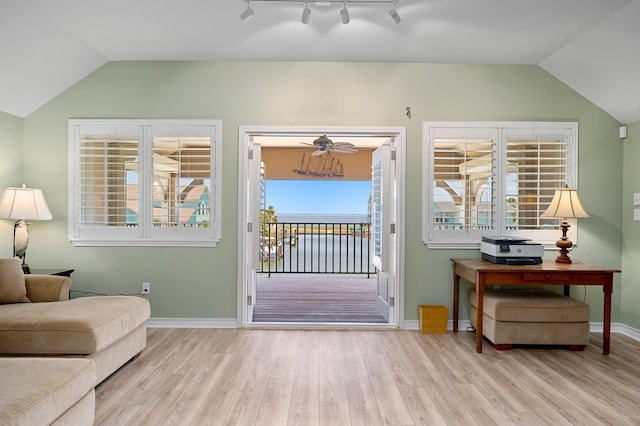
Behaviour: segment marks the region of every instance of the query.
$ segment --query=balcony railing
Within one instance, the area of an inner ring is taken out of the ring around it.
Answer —
[[[369,276],[376,272],[370,261],[370,223],[295,223],[273,222],[261,224],[260,255],[260,268],[258,272],[269,273],[361,274]]]

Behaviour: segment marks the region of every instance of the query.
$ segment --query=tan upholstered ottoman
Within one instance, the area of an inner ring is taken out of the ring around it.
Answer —
[[[589,325],[589,305],[574,299],[549,291],[527,290],[522,291],[504,290],[497,291],[486,289],[484,294],[483,305],[483,335],[492,342],[497,349],[502,350],[509,349],[515,344],[546,345],[561,345],[568,346],[573,350],[583,350],[588,343],[590,338]],[[471,326],[476,327],[476,294],[475,289],[469,293]]]

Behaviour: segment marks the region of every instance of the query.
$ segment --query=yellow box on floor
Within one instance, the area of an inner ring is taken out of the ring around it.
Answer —
[[[448,308],[443,305],[419,305],[419,319],[420,329],[423,334],[446,334],[447,330],[448,314]]]

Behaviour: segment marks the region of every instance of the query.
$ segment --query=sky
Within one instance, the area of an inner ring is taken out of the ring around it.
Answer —
[[[368,214],[368,201],[372,183],[368,181],[310,180],[266,180],[266,206],[273,206],[277,214],[303,213],[326,214]]]

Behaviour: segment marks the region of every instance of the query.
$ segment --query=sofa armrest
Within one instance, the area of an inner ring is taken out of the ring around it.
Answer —
[[[49,302],[69,300],[69,295],[71,284],[71,278],[65,276],[30,274],[26,274],[25,277],[27,296],[31,302]]]

